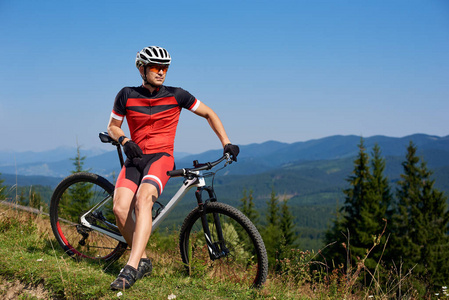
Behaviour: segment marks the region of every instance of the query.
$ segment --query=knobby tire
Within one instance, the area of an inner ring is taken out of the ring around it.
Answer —
[[[209,229],[211,234],[212,243],[219,245],[225,244],[226,254],[219,258],[215,259],[211,259],[208,252],[202,225],[200,208],[194,209],[185,219],[180,232],[180,250],[182,259],[187,271],[191,275],[206,276],[212,280],[226,282],[230,281],[252,287],[261,287],[267,279],[268,265],[267,255],[264,243],[259,233],[254,225],[245,215],[235,208],[223,203],[215,202],[209,202],[204,205],[204,209],[207,216]],[[214,214],[218,215],[222,229],[224,241],[218,240],[217,230],[213,218]]]

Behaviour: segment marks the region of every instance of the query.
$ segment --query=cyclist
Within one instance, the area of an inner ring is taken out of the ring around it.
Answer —
[[[229,153],[236,162],[240,147],[231,143],[219,118],[213,110],[183,89],[163,85],[172,58],[165,49],[157,46],[149,46],[138,52],[135,62],[142,78],[142,85],[138,87],[124,87],[116,96],[108,127],[108,134],[121,144],[127,157],[125,164],[118,177],[115,188],[113,209],[118,227],[131,249],[129,260],[116,279],[111,285],[111,289],[121,290],[129,288],[139,279],[151,273],[152,268],[151,263],[146,254],[145,249],[152,230],[152,206],[162,192],[169,178],[165,172],[174,169],[173,148],[177,125],[181,109],[185,108],[206,119],[224,147],[224,153]],[[125,117],[129,126],[130,138],[125,135],[121,127]],[[135,220],[132,215],[134,210]]]

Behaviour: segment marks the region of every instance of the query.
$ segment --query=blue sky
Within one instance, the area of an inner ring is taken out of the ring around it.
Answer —
[[[134,62],[136,52],[148,45],[159,45],[169,50],[173,60],[165,84],[183,87],[216,111],[222,120],[232,142],[243,145],[273,140],[291,143],[339,134],[344,135],[353,134],[366,137],[377,135],[400,137],[415,133],[445,136],[449,134],[449,2],[445,0],[349,1],[194,1],[29,1],[0,0],[0,127],[2,131],[0,150],[35,151],[49,150],[60,146],[76,146],[77,142],[84,148],[102,147],[98,139],[98,132],[105,131],[115,96],[122,87],[140,85],[141,81]],[[184,110],[178,129],[175,151],[195,153],[219,148],[220,144],[204,119]]]

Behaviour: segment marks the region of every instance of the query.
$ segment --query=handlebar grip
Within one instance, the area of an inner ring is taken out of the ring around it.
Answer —
[[[167,171],[167,175],[171,177],[175,177],[184,176],[185,174],[185,169],[179,169],[177,170]]]

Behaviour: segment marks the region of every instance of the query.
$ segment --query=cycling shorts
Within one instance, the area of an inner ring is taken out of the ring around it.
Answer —
[[[116,184],[116,188],[121,187],[125,187],[131,190],[135,193],[141,183],[149,183],[156,187],[159,196],[160,196],[169,178],[167,171],[173,170],[175,166],[173,157],[167,153],[157,153],[153,154],[144,154],[142,158],[135,159],[133,160],[127,159],[118,177]]]

